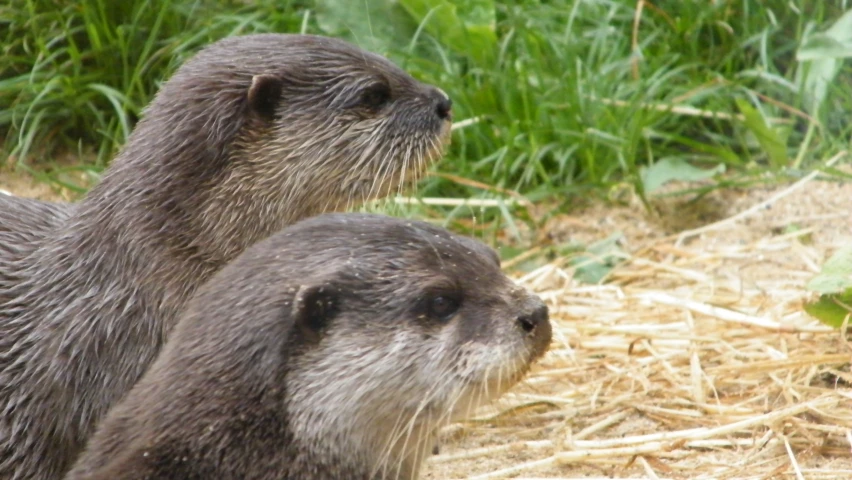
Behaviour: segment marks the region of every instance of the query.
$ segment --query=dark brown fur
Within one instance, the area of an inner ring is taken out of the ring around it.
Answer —
[[[547,349],[552,335],[545,304],[503,276],[495,252],[481,243],[425,223],[364,214],[329,214],[300,222],[249,248],[198,291],[153,367],[104,420],[67,480],[193,479],[250,480],[415,479],[440,426],[493,399],[515,384]]]
[[[22,281],[21,273],[26,267],[27,258],[72,212],[72,205],[16,197],[0,193],[0,306],[12,299],[10,292],[12,287]]]
[[[160,91],[99,184],[66,214],[46,211],[24,220],[0,216],[8,243],[0,248],[1,267],[0,304],[0,480],[54,480],[67,470],[98,421],[139,378],[158,353],[189,296],[220,267],[252,243],[297,220],[387,194],[416,179],[440,153],[449,131],[449,100],[438,89],[418,82],[383,58],[336,39],[298,35],[253,35],[226,39],[209,46],[180,68]],[[0,197],[0,211],[20,201]],[[28,224],[36,226],[32,237],[21,237]]]

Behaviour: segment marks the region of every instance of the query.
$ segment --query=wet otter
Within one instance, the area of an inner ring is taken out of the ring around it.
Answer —
[[[53,230],[67,218],[70,213],[70,205],[11,196],[0,190],[0,306],[12,299],[10,291],[12,286],[22,281],[21,271],[25,269],[28,256],[50,235]]]
[[[416,479],[439,426],[498,396],[515,384],[547,349],[552,335],[546,305],[503,275],[495,252],[481,243],[425,223],[364,214],[329,214],[297,223],[248,249],[197,292],[156,362],[129,394],[107,415],[67,479],[103,479]]]
[[[67,471],[100,417],[137,381],[156,356],[190,294],[212,274],[249,245],[297,220],[387,194],[417,179],[431,161],[439,157],[450,130],[450,101],[439,89],[418,82],[384,58],[336,39],[304,35],[261,34],[230,38],[212,44],[183,65],[161,89],[99,184],[79,204],[43,214],[36,222],[47,226],[38,244],[11,261],[2,261],[0,318],[0,479],[56,479]],[[0,216],[6,238],[19,238],[26,225],[12,214]],[[0,211],[7,212],[15,206],[0,196]]]

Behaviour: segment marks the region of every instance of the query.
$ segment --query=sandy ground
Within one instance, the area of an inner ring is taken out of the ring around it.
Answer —
[[[66,192],[53,188],[47,184],[39,181],[26,174],[15,171],[10,168],[5,168],[0,171],[0,190],[6,193],[10,193],[29,198],[38,198],[46,200],[59,201],[69,200],[71,196],[70,192]]]
[[[792,186],[717,191],[695,203],[682,197],[654,202],[661,214],[652,216],[636,200],[622,206],[594,204],[550,220],[544,229],[551,242],[594,242],[619,231],[625,236],[622,246],[628,257],[603,286],[578,284],[566,259],[557,259],[517,279],[547,300],[555,330],[552,348],[527,379],[469,422],[451,425],[443,433],[440,453],[428,460],[425,479],[537,478],[852,478],[852,348],[847,336],[823,326],[801,311],[802,302],[810,297],[803,287],[835,249],[852,241],[852,184],[815,179]],[[0,188],[20,195],[52,199],[67,197],[22,175],[1,171]]]

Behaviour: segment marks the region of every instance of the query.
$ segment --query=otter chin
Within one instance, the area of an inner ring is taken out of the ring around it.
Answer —
[[[216,275],[195,294],[160,356],[128,395],[111,410],[67,478],[74,479],[416,479],[440,427],[499,396],[523,377],[532,363],[544,354],[552,337],[546,304],[503,275],[496,252],[481,243],[425,223],[366,214],[330,214],[302,221],[249,248]]]
[[[248,246],[303,218],[346,208],[397,191],[417,180],[440,155],[450,136],[451,101],[439,88],[417,81],[388,60],[340,40],[310,35],[261,34],[228,38],[212,44],[191,58],[163,85],[100,182],[79,203],[63,204],[0,196],[0,478],[7,480],[54,480],[65,473],[106,411],[132,387],[158,354],[185,303],[199,285]]]

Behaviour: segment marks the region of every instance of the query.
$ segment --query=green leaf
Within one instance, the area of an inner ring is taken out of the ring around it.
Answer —
[[[808,290],[823,294],[837,294],[846,291],[852,287],[852,246],[842,248],[835,252],[824,264],[821,269],[820,273],[810,280],[806,287]]]
[[[847,306],[852,304],[852,245],[838,250],[824,263],[819,274],[808,282],[806,289],[822,294],[816,302],[807,303],[804,307],[806,312],[829,326],[839,327],[850,312]]]
[[[782,139],[778,132],[774,130],[766,123],[762,114],[745,100],[737,98],[736,102],[739,109],[745,118],[744,123],[747,128],[753,133],[763,149],[769,157],[770,164],[776,167],[780,167],[786,164],[788,159],[787,155],[786,138]]]
[[[399,0],[399,4],[428,32],[435,37],[446,47],[481,62],[488,60],[496,52],[497,38],[495,31],[496,23],[494,0],[470,0],[463,2],[452,2],[444,0]]]
[[[827,294],[821,295],[817,301],[804,304],[804,308],[807,313],[825,324],[832,327],[837,328],[841,327],[845,319],[852,311],[848,306],[852,305],[852,287],[841,294]]]
[[[383,54],[392,46],[405,45],[412,33],[413,29],[410,25],[405,24],[410,21],[406,12],[398,7],[394,0],[321,0],[316,3],[316,13],[317,23],[321,31],[330,36],[335,36],[347,39],[367,50]]]
[[[587,248],[586,252],[575,257],[569,263],[575,267],[574,278],[584,283],[593,284],[598,284],[620,263],[629,256],[621,250],[618,245],[625,238],[621,232],[616,232],[608,237],[591,245]]]
[[[818,59],[835,58],[845,58],[852,57],[852,41],[842,41],[823,33],[810,36],[802,45],[796,54],[797,61],[806,61]]]
[[[670,181],[698,181],[713,177],[714,175],[725,172],[725,164],[720,164],[711,169],[701,169],[690,164],[685,160],[678,158],[664,158],[647,167],[640,168],[640,176],[643,184],[644,192],[650,193],[656,190]]]
[[[820,272],[826,273],[852,275],[852,246],[847,246],[837,250],[825,263]]]
[[[852,10],[848,10],[828,29],[822,33],[809,34],[807,31],[803,36],[800,46],[796,54],[796,58],[800,63],[796,72],[796,83],[804,96],[805,106],[809,113],[814,114],[819,108],[825,99],[828,88],[840,69],[839,59],[852,57]]]
[[[829,294],[843,291],[848,288],[852,287],[852,279],[845,275],[827,274],[820,274],[809,281],[806,288],[811,291],[824,294]]]

